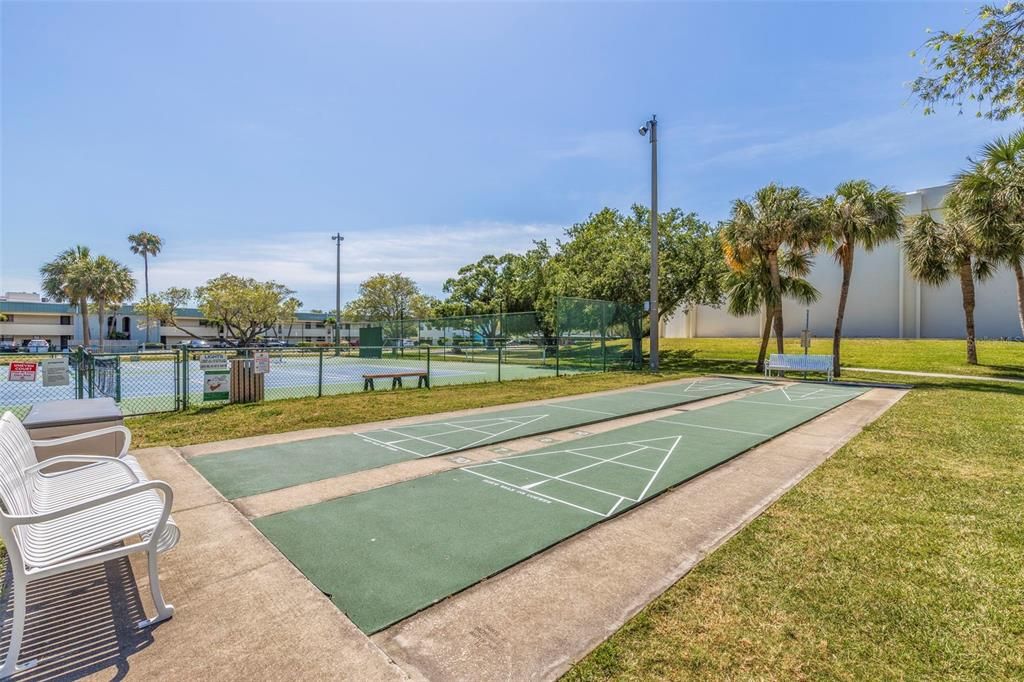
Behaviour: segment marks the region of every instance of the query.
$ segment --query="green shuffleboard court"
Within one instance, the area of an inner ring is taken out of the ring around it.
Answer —
[[[709,377],[613,394],[554,401],[528,407],[512,408],[478,415],[343,435],[317,438],[194,457],[189,462],[228,499],[235,499],[413,459],[453,453],[471,448],[674,406],[750,388],[757,384],[748,381]]]
[[[376,632],[527,558],[595,524],[620,513],[860,395],[867,389],[798,384],[492,461],[468,466],[258,519],[253,523],[320,589],[366,633]]]

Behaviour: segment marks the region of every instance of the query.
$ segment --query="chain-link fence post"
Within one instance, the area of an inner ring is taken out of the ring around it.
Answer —
[[[189,407],[190,390],[189,373],[189,365],[190,361],[188,349],[182,349],[182,354],[183,358],[182,365],[182,409],[186,411]]]
[[[501,383],[501,377],[502,355],[502,347],[499,342],[497,349],[497,381]]]
[[[318,397],[322,397],[323,393],[323,364],[324,360],[323,353],[323,349],[321,346],[319,349],[318,366]]]
[[[431,369],[431,347],[427,346],[426,362],[427,380],[427,385],[429,389],[432,384]]]
[[[181,396],[181,353],[179,349],[175,349],[174,353],[173,364],[174,407],[174,411],[178,411],[182,409]]]

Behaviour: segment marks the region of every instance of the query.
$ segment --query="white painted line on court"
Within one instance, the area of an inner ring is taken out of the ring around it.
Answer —
[[[439,454],[441,453],[422,454],[403,447],[385,442],[379,441],[367,435],[357,433],[356,435],[376,445],[391,449],[397,449],[419,458],[428,457],[434,454]]]
[[[583,408],[573,407],[565,405],[557,404],[551,403],[553,404],[546,404],[545,407],[552,407],[588,412],[607,415],[617,417],[622,416],[617,413],[595,410]]]
[[[484,474],[480,473],[469,468],[463,468],[462,470],[486,479],[517,489],[523,490],[532,494],[590,513],[594,514],[606,519],[606,514],[572,503],[535,491],[525,489],[518,485]],[[545,482],[541,481],[536,484]]]
[[[762,405],[785,408],[789,409],[790,408],[807,409],[821,411],[831,409],[828,407],[821,407],[797,405],[786,403],[773,403],[761,401],[749,400],[742,400],[743,404],[753,404]]]
[[[770,438],[774,436],[772,434],[768,434],[738,430],[720,427],[715,427],[684,422],[673,421],[666,419],[653,420],[654,421],[676,425],[683,426],[735,433],[745,435],[749,435]]]
[[[521,470],[530,473],[546,477],[551,480],[557,480],[561,482],[590,490],[599,493],[613,497],[618,497],[623,496],[618,493],[608,491],[566,479],[563,479],[559,476],[548,474],[534,470],[508,463],[502,460],[496,460],[490,464],[502,465]],[[632,498],[626,497],[632,501],[639,501]]]
[[[680,436],[676,438],[675,442],[663,459],[658,467],[639,496],[638,499],[642,500],[645,496],[653,483],[671,456],[682,437]]]

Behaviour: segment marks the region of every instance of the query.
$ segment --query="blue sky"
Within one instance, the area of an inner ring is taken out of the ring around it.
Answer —
[[[458,267],[487,253],[520,250],[607,205],[622,208],[648,200],[649,146],[636,129],[654,111],[661,121],[661,205],[695,211],[711,222],[727,217],[730,201],[772,180],[826,193],[843,178],[860,177],[906,190],[944,183],[984,141],[1013,127],[947,111],[923,118],[904,86],[921,68],[908,54],[926,39],[925,27],[956,29],[968,23],[976,5],[956,3],[453,4],[4,2],[2,6],[2,207],[0,211],[0,290],[37,290],[39,265],[70,244],[81,243],[133,265],[141,277],[141,261],[127,252],[126,234],[144,228],[162,235],[167,248],[151,265],[152,287],[194,286],[225,271],[280,281],[296,289],[308,308],[333,308],[334,254],[330,233],[344,233],[343,288],[348,299],[361,279],[375,272],[405,271],[433,295]]]

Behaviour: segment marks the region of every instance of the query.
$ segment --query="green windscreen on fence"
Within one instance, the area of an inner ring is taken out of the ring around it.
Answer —
[[[364,327],[359,330],[359,339],[360,343],[359,354],[360,357],[381,358],[381,346],[383,346],[383,328],[378,326],[373,327]]]
[[[647,331],[646,315],[642,306],[603,300],[572,297],[557,297],[555,319],[560,361],[565,366],[580,367],[598,370],[637,368],[643,365],[642,340]]]

